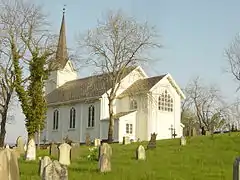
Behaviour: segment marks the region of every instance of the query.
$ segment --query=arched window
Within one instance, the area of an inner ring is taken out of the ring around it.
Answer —
[[[159,97],[158,100],[158,109],[162,111],[173,112],[173,99],[169,93],[168,93],[166,89]]]
[[[137,109],[137,101],[134,99],[130,99],[130,110],[134,110]]]
[[[75,108],[72,107],[70,110],[70,122],[69,126],[70,124],[69,128],[75,128],[76,112]]]
[[[58,110],[54,110],[53,115],[53,130],[57,130],[58,129],[59,115],[59,111]]]
[[[88,114],[88,127],[94,127],[95,122],[94,121],[94,107],[92,104],[90,107],[89,105]]]

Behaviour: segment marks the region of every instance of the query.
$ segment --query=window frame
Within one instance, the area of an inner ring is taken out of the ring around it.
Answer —
[[[70,114],[69,125],[69,129],[75,129],[76,127],[76,110],[73,106],[70,110]]]
[[[126,123],[125,128],[125,133],[131,135],[133,134],[133,124],[131,123]]]
[[[57,109],[56,108],[53,112],[53,125],[52,129],[56,131],[58,130],[59,124],[59,110]]]
[[[88,108],[88,121],[87,126],[88,128],[92,128],[95,127],[95,106],[94,105],[90,105]]]

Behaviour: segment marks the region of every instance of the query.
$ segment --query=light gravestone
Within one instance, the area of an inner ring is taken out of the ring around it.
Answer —
[[[51,163],[53,162],[51,161],[50,157],[46,156],[42,157],[44,158],[39,157],[39,174],[41,178],[43,174],[43,172],[45,167]]]
[[[104,173],[112,171],[111,170],[111,163],[110,156],[107,154],[103,154],[100,156],[99,163],[99,168],[100,172]]]
[[[8,149],[10,149],[8,144],[6,144],[5,148]]]
[[[99,148],[99,152],[98,159],[100,159],[100,158],[103,154],[107,154],[110,158],[112,155],[112,150],[111,146],[107,143],[103,143]]]
[[[20,180],[20,176],[19,171],[18,162],[17,158],[13,152],[13,150],[9,149],[5,148],[7,149],[0,150],[0,179],[5,180]]]
[[[63,165],[68,165],[66,166],[70,165],[70,156],[71,146],[69,144],[65,143],[61,144],[58,148],[59,148],[59,163]]]
[[[34,139],[30,139],[27,146],[26,156],[26,160],[29,161],[36,160],[36,145]]]
[[[233,165],[233,180],[240,180],[240,157],[237,157],[234,162]]]
[[[27,148],[27,144],[24,144],[24,150],[26,153]]]
[[[195,127],[194,126],[191,130],[191,136],[193,136],[193,137],[197,135],[197,132]]]
[[[45,167],[44,168],[42,178],[42,180],[68,180],[68,171],[66,166],[62,165],[56,160],[55,160],[49,164]]]
[[[141,145],[139,145],[136,151],[136,159],[139,160],[146,160],[146,155],[145,148]]]
[[[18,148],[21,155],[25,153],[24,148],[24,142],[22,137],[20,136],[19,136],[16,141],[17,148]]]
[[[12,151],[13,149],[13,152],[17,158],[20,158],[20,152],[18,148],[17,147],[13,147]]]
[[[130,141],[130,137],[128,136],[124,136],[123,139],[123,144],[126,145],[132,143]]]
[[[101,146],[101,140],[96,138],[94,141],[94,146],[97,147]]]
[[[180,144],[181,146],[185,146],[186,144],[186,139],[183,135],[180,139]]]
[[[206,131],[206,136],[210,136],[211,134],[211,132],[210,131]]]

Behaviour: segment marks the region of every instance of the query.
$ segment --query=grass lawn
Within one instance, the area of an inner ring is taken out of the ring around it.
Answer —
[[[228,134],[222,135],[215,135],[213,138],[209,136],[205,137],[196,137],[187,139],[187,145],[184,147],[180,147],[179,143],[180,139],[157,141],[157,149],[146,151],[147,161],[139,161],[135,160],[135,151],[139,143],[134,143],[130,145],[123,145],[115,144],[111,145],[113,149],[112,166],[112,172],[105,174],[100,174],[97,170],[97,161],[90,161],[86,158],[89,153],[87,147],[81,146],[79,153],[79,158],[72,162],[68,169],[69,171],[69,180],[82,180],[80,179],[89,180],[232,180],[232,165],[235,158],[240,155],[240,133],[235,133],[228,137]],[[26,162],[20,158],[20,165],[21,180],[36,180],[40,179],[38,176],[38,161],[30,162]],[[38,152],[38,156],[48,155],[47,151]],[[142,144],[146,147],[147,141]]]

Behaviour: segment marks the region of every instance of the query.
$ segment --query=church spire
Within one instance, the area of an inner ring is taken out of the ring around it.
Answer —
[[[67,46],[66,39],[65,21],[65,6],[63,9],[63,14],[62,18],[61,27],[60,31],[58,44],[57,49],[56,56],[56,60],[62,70],[64,68],[68,60]]]

